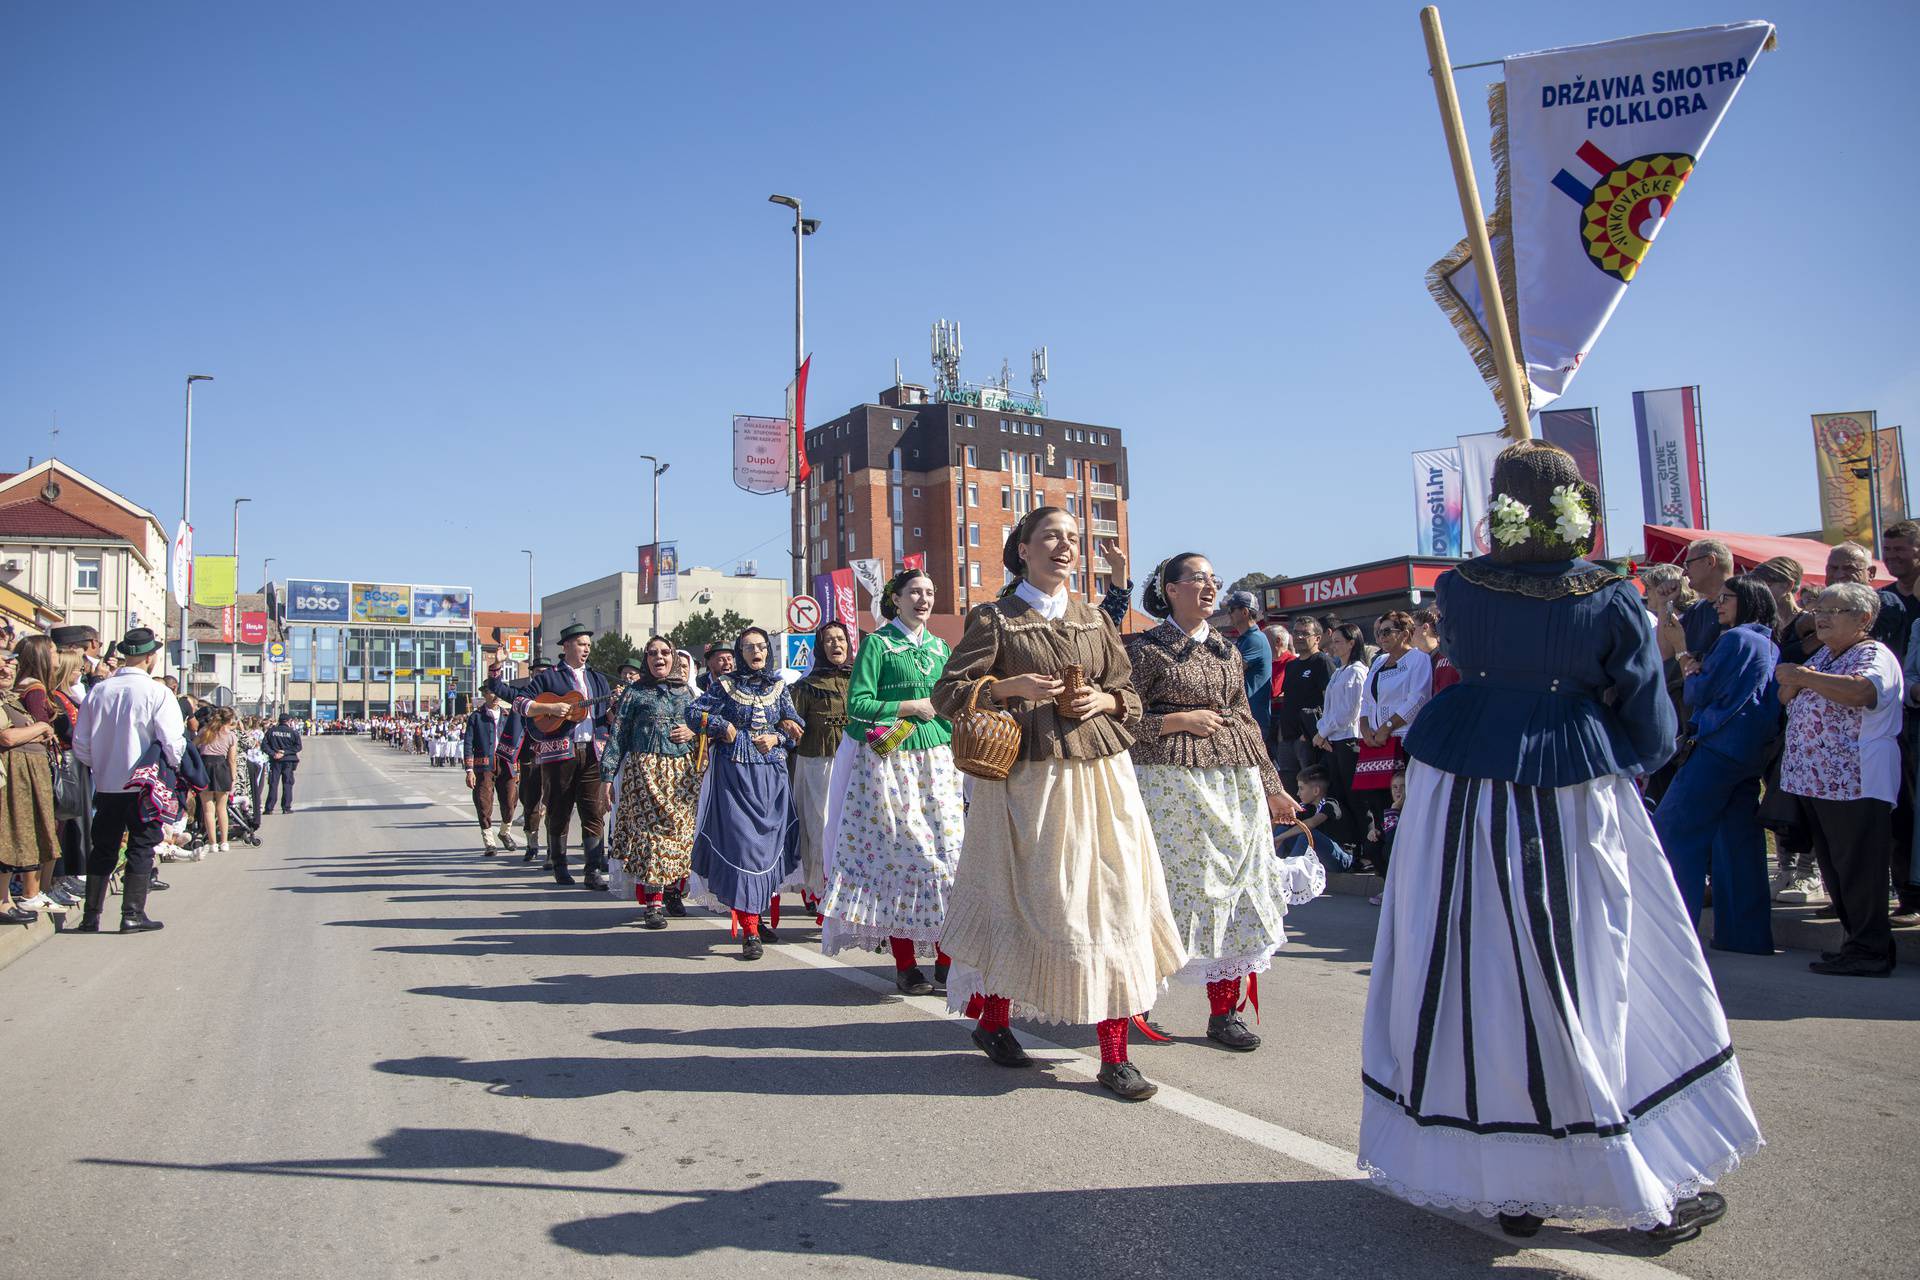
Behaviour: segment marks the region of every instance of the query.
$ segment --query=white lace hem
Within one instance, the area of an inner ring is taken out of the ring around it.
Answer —
[[[822,929],[821,948],[824,955],[832,956],[844,951],[888,951],[890,940],[897,936],[914,942],[916,957],[934,958],[937,953],[940,931],[936,929],[898,929],[852,924],[827,915]]]
[[[1260,954],[1232,957],[1194,959],[1173,975],[1171,981],[1187,985],[1196,985],[1224,981],[1240,980],[1270,970],[1272,956],[1278,951],[1277,947]]]

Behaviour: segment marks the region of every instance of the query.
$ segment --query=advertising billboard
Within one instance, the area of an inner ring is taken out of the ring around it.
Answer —
[[[409,586],[356,582],[351,585],[351,620],[357,622],[403,623],[409,621],[411,614],[412,590]]]
[[[285,619],[291,622],[349,622],[351,597],[350,584],[344,581],[289,579],[287,585]]]
[[[429,586],[415,586],[413,590],[413,621],[424,624],[466,624],[472,622],[472,594],[470,589],[463,587]]]
[[[733,420],[734,430],[733,474],[736,486],[752,494],[772,494],[786,491],[789,460],[788,419],[736,415]]]
[[[247,611],[240,615],[239,639],[241,643],[251,645],[264,644],[267,640],[269,632],[268,616],[262,612]]]

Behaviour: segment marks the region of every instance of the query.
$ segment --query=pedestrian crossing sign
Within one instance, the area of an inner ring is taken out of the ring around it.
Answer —
[[[812,634],[789,633],[785,638],[786,642],[785,650],[786,666],[790,669],[804,673],[810,670],[813,663],[813,648],[814,638]]]

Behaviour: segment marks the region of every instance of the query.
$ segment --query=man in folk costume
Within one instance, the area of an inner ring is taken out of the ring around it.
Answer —
[[[1445,645],[1464,678],[1423,708],[1407,738],[1407,795],[1387,876],[1364,1027],[1360,1164],[1386,1189],[1409,1200],[1498,1215],[1508,1234],[1530,1237],[1547,1217],[1629,1224],[1666,1243],[1690,1238],[1725,1212],[1724,1198],[1702,1190],[1762,1143],[1700,944],[1636,785],[1673,754],[1677,725],[1642,600],[1631,582],[1589,561],[1598,497],[1565,451],[1526,441],[1501,453],[1492,475],[1492,552],[1443,575],[1436,586]]]
[[[469,713],[464,726],[462,746],[467,785],[472,792],[486,856],[491,856],[501,848],[513,849],[509,829],[515,805],[517,780],[512,769],[500,767],[511,764],[511,754],[502,759],[501,747],[512,711],[501,704],[496,693],[490,689],[482,692],[482,705]],[[499,806],[498,835],[493,829],[495,803]]]
[[[518,800],[526,842],[523,863],[530,863],[542,857],[541,838],[545,815],[542,772],[535,755],[536,744],[525,718],[519,711],[510,708],[508,727],[503,733],[502,750],[508,749],[510,740],[514,769],[518,782]],[[542,658],[530,662],[529,676],[537,676],[552,669],[553,664]],[[552,863],[548,861],[545,868],[552,871]]]
[[[1031,1062],[1008,1028],[1010,1015],[1053,1023],[1097,1023],[1103,1086],[1130,1102],[1152,1097],[1156,1090],[1127,1059],[1128,1022],[1151,1006],[1162,985],[1189,961],[1172,916],[1160,858],[1128,754],[1142,707],[1130,682],[1131,666],[1112,620],[1068,591],[1069,575],[1080,567],[1080,531],[1073,516],[1045,506],[1022,518],[1004,545],[1003,562],[1016,583],[998,600],[975,610],[930,699],[940,717],[959,725],[974,704],[1005,708],[1020,724],[1020,754],[1003,782],[976,778],[941,941],[952,960],[948,1007],[979,1015],[973,1041],[998,1065],[1021,1068]]]
[[[606,890],[603,804],[597,735],[611,731],[612,700],[610,683],[603,674],[586,666],[593,631],[583,624],[573,623],[560,632],[562,663],[510,685],[493,676],[486,685],[502,697],[511,697],[513,709],[525,718],[535,761],[541,772],[550,862],[556,883],[568,885],[575,883],[567,865],[566,836],[573,814],[579,812],[587,889]],[[577,692],[588,712],[580,721],[565,720],[552,730],[543,729],[528,711],[534,699],[544,694],[560,696]]]

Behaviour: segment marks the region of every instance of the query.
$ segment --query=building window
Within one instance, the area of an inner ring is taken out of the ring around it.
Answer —
[[[978,548],[981,544],[981,529],[979,524],[971,522],[968,526],[968,546]]]
[[[1080,514],[1078,507],[1078,495],[1070,492],[1065,495],[1065,509],[1067,513],[1078,519]]]
[[[911,491],[911,496],[915,498],[920,498],[922,495],[921,488],[917,487],[913,487]]]
[[[1077,594],[1080,590],[1080,573],[1077,569],[1069,572],[1069,590]]]
[[[1002,486],[1000,491],[1001,495],[1001,505],[1003,510],[1012,510],[1012,491],[1010,486]]]
[[[1000,457],[999,470],[1003,472],[1012,470],[1011,456],[1007,450],[1001,450]]]
[[[1104,447],[1109,444],[1108,434],[1103,432],[1104,433],[1100,433],[1100,445]]]
[[[1066,474],[1066,478],[1070,480],[1074,480],[1078,478],[1078,460],[1073,458],[1068,458],[1065,464]]]
[[[74,577],[73,589],[77,591],[96,591],[100,590],[101,558],[76,558],[73,562]]]
[[[895,415],[891,420],[891,430],[898,431],[902,430],[902,419]]]
[[[969,585],[977,587],[982,585],[981,566],[980,561],[969,561]]]
[[[968,484],[966,487],[966,505],[970,507],[977,507],[979,504],[979,486],[976,484]]]
[[[976,468],[978,466],[976,445],[966,445],[964,454],[966,466]]]
[[[919,539],[923,537],[923,531],[921,527],[914,527],[912,531],[915,538]]]

